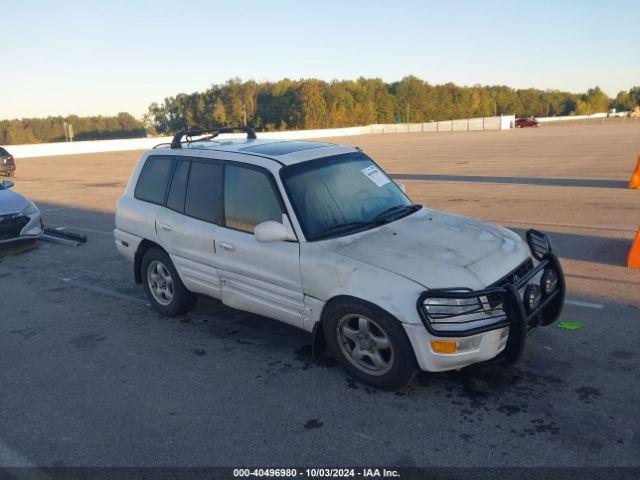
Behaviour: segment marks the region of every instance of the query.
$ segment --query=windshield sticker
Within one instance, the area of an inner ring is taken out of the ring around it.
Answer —
[[[390,182],[389,178],[376,167],[372,165],[360,171],[365,175],[365,176],[379,187],[383,186]]]

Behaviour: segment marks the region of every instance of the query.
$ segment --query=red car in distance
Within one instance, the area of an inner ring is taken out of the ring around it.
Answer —
[[[533,117],[529,117],[531,118],[520,118],[516,119],[515,123],[515,127],[517,128],[532,127],[538,127],[539,125],[539,121]]]
[[[14,175],[16,167],[13,156],[5,149],[2,147],[0,147],[0,175],[4,175],[10,177]]]

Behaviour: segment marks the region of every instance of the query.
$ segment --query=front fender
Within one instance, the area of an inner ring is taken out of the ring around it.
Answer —
[[[301,248],[301,264],[304,294],[326,303],[334,297],[345,295],[358,298],[371,303],[385,310],[403,323],[422,324],[415,306],[416,300],[425,288],[421,285],[405,277],[378,267],[328,251],[312,243],[302,243]]]

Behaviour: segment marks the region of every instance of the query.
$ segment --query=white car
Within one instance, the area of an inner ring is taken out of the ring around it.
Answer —
[[[43,232],[41,215],[40,211],[36,205],[18,193],[8,190],[14,186],[13,181],[7,180],[3,180],[0,184],[0,245],[23,240],[33,240],[39,238]]]
[[[526,243],[517,234],[502,227],[413,204],[405,194],[369,157],[357,148],[317,142],[257,140],[250,128],[247,140],[216,140],[217,131],[179,131],[171,145],[161,145],[141,155],[117,204],[115,242],[118,250],[133,262],[136,281],[143,284],[151,304],[161,315],[182,315],[193,306],[198,294],[213,297],[232,307],[270,317],[313,333],[314,351],[326,347],[356,379],[377,387],[395,390],[408,382],[417,368],[432,372],[456,369],[486,361],[514,362],[521,355],[528,330],[555,321],[563,308],[565,285],[561,268],[545,234],[529,230]],[[190,140],[207,133],[208,138]]]

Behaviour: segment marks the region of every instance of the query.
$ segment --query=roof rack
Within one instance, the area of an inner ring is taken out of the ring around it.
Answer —
[[[207,135],[208,136],[197,141],[205,141],[214,138],[223,133],[230,133],[236,131],[242,131],[247,133],[247,139],[257,139],[256,135],[252,125],[247,125],[245,126],[223,127],[218,127],[210,129],[202,129],[200,128],[180,131],[176,132],[170,145],[172,149],[182,148],[182,143],[190,143],[192,137]],[[186,137],[186,142],[182,142],[182,137]]]

